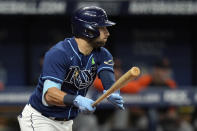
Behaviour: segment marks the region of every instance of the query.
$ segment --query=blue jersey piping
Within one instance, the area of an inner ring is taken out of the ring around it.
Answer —
[[[81,59],[78,54],[73,47],[70,41],[68,39],[69,44],[74,52],[77,56],[79,59],[81,63],[82,66],[82,64]]]
[[[85,69],[87,69],[88,65],[89,62],[93,55],[93,53],[89,58]]]

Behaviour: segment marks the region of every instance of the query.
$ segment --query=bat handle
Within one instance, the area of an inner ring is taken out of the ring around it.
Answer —
[[[108,90],[97,99],[92,105],[94,107],[104,99],[107,97],[111,94],[111,89],[110,91],[111,88]]]

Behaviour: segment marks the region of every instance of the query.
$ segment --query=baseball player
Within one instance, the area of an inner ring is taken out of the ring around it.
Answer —
[[[106,27],[115,25],[115,23],[108,20],[106,12],[101,8],[93,6],[82,8],[76,11],[72,18],[72,30],[74,37],[65,39],[59,42],[50,49],[45,55],[42,73],[40,75],[38,84],[36,88],[22,112],[18,117],[19,124],[22,131],[72,131],[73,120],[79,112],[90,113],[94,112],[96,108],[91,106],[94,101],[86,97],[85,97],[89,87],[91,86],[97,74],[102,82],[105,90],[108,90],[115,81],[113,69],[113,61],[112,56],[104,46],[110,34],[109,33]],[[123,104],[123,99],[118,92],[111,94],[108,98],[109,101],[120,109],[124,109]]]

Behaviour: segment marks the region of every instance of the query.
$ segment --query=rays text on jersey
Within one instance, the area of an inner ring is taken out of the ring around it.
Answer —
[[[81,69],[77,66],[71,66],[69,69],[68,73],[64,81],[65,82],[72,84],[74,84],[76,88],[81,89],[83,89],[89,87],[91,85],[92,85],[94,78],[96,75],[96,69],[95,67],[91,67],[91,69],[89,70],[79,70]]]

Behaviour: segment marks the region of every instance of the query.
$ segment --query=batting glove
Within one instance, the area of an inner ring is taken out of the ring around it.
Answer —
[[[124,110],[125,109],[123,105],[124,103],[122,96],[121,97],[119,92],[114,92],[116,93],[113,93],[109,96],[108,96],[107,100],[111,103],[116,107],[122,110]],[[105,90],[102,92],[104,93],[107,91]]]
[[[94,101],[88,98],[84,97],[80,95],[79,95],[75,98],[74,102],[73,102],[75,106],[79,108],[81,112],[86,113],[93,113],[96,109],[96,107],[92,107],[92,105],[94,102]]]

